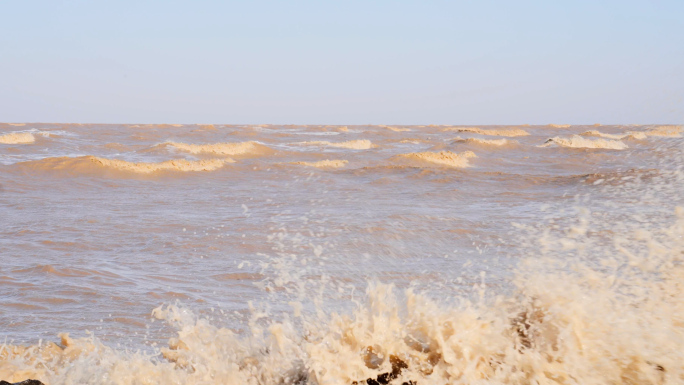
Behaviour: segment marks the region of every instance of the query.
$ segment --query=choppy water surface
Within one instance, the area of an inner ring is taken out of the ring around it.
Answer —
[[[0,378],[12,381],[35,378],[50,384],[349,384],[353,383],[482,384],[676,384],[684,382],[684,266],[684,139],[680,126],[308,126],[0,124],[0,324],[5,343],[0,350]]]

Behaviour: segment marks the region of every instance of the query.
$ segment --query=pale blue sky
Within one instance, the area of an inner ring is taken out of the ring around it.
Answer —
[[[0,121],[19,122],[180,123],[409,124],[684,123],[684,0],[602,1],[261,1],[66,1],[0,0]]]

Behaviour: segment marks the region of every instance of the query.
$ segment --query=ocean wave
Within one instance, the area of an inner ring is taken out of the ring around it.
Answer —
[[[548,147],[553,145],[557,145],[562,147],[573,148],[605,149],[621,150],[629,148],[626,144],[618,140],[596,139],[587,139],[578,135],[574,135],[569,138],[557,137],[551,138],[538,147]]]
[[[310,162],[301,161],[299,162],[292,162],[292,164],[320,168],[340,168],[345,166],[349,162],[346,160],[320,160],[322,161]]]
[[[466,143],[471,144],[493,146],[499,146],[499,147],[513,144],[517,144],[517,141],[506,139],[491,139],[469,138],[462,138],[458,137],[451,140],[454,142],[461,143]]]
[[[402,139],[399,143],[418,144],[422,144],[431,143],[431,141],[429,140],[417,138],[409,138],[407,139]]]
[[[295,131],[291,131],[287,133],[287,135],[291,135],[310,136],[334,136],[342,134],[340,133],[342,132],[334,131],[307,131],[299,132]]]
[[[408,128],[403,128],[385,125],[378,125],[378,127],[384,128],[394,132],[407,132],[412,131]]]
[[[34,378],[48,385],[103,382],[126,385],[151,383],[251,385],[394,384],[490,384],[513,385],[540,384],[640,384],[649,385],[678,383],[684,374],[684,361],[682,356],[684,307],[680,301],[684,268],[680,261],[684,247],[680,235],[684,229],[684,208],[676,208],[678,219],[670,228],[637,233],[632,241],[616,237],[616,251],[606,256],[592,254],[591,263],[581,257],[590,237],[579,228],[556,240],[545,235],[543,247],[570,250],[568,255],[530,257],[522,261],[514,279],[513,293],[488,298],[484,273],[473,287],[474,297],[453,302],[433,299],[412,288],[401,291],[389,284],[372,282],[353,310],[340,314],[322,309],[303,314],[301,302],[291,301],[291,317],[257,322],[272,315],[256,310],[244,333],[237,333],[178,305],[159,306],[152,311],[152,317],[176,329],[156,356],[114,349],[92,336],[74,339],[67,333],[59,333],[59,343],[45,342],[31,346],[3,345],[0,349],[0,377],[11,382]]]
[[[47,264],[49,265],[38,265],[30,268],[13,270],[12,273],[25,273],[29,272],[38,274],[39,275],[53,275],[59,277],[76,277],[99,276],[103,276],[120,278],[119,275],[103,270],[98,270],[79,268],[61,267]],[[85,247],[74,242],[65,242],[65,244],[60,245],[64,251],[71,250],[80,247]]]
[[[625,139],[642,140],[646,139],[647,135],[643,132],[634,131],[630,131],[623,134],[611,134],[603,133],[599,131],[595,130],[589,130],[578,135],[582,136],[591,137],[596,137],[608,139],[619,140]]]
[[[254,308],[242,332],[236,332],[177,304],[153,308],[151,316],[173,328],[166,345],[153,355],[110,347],[91,335],[74,339],[67,333],[60,333],[58,342],[41,342],[33,346],[0,345],[0,378],[14,382],[32,378],[50,385],[89,383],[146,384],[306,385],[343,384],[489,384],[512,385],[547,384],[642,384],[647,385],[678,384],[684,375],[684,305],[682,295],[684,240],[684,207],[676,207],[673,223],[644,228],[640,220],[615,225],[603,232],[611,244],[605,250],[592,243],[598,235],[591,226],[591,213],[584,214],[557,235],[545,231],[529,239],[539,250],[521,261],[512,278],[511,293],[490,293],[484,272],[473,278],[472,295],[450,301],[441,296],[433,298],[412,287],[401,291],[389,283],[369,282],[365,293],[354,299],[355,306],[348,311],[332,312],[319,303],[308,312],[300,301],[307,296],[293,294],[288,316],[277,318],[268,311]],[[288,278],[276,277],[272,283],[276,289],[302,278],[296,274]],[[258,279],[262,276],[246,274],[216,279]],[[290,254],[279,257],[289,261]]]
[[[557,128],[569,128],[572,126],[569,124],[548,124],[548,127]]]
[[[469,159],[477,156],[471,151],[467,151],[460,153],[455,153],[448,151],[441,151],[439,152],[421,152],[396,155],[395,159],[423,162],[457,168],[464,168],[469,166]]]
[[[682,126],[676,126],[670,125],[668,126],[660,126],[651,128],[646,131],[645,130],[645,134],[649,136],[664,137],[681,137],[682,131]]]
[[[0,135],[0,144],[29,144],[35,142],[35,137],[31,133],[23,132],[16,132]]]
[[[166,142],[163,144],[171,146],[180,150],[194,154],[207,154],[231,156],[248,155],[262,155],[273,151],[270,148],[257,142],[251,141],[246,142],[226,143],[202,144],[189,144],[177,142]]]
[[[162,171],[174,171],[187,172],[210,171],[216,170],[222,167],[227,163],[233,163],[233,159],[213,159],[199,160],[195,161],[182,159],[176,159],[153,163],[143,162],[132,162],[116,159],[109,159],[90,155],[77,157],[52,157],[34,161],[21,162],[14,165],[21,168],[28,168],[32,170],[59,170],[78,173],[91,173],[103,168],[111,170],[141,174],[149,174]]]
[[[518,128],[496,129],[483,129],[476,127],[450,127],[443,130],[444,131],[451,131],[467,133],[473,133],[482,135],[495,136],[515,137],[522,136],[526,136],[530,134],[526,131]]]
[[[370,140],[362,139],[364,140],[353,140],[342,142],[317,141],[301,142],[301,144],[308,145],[313,145],[333,147],[337,148],[356,149],[361,150],[373,148],[378,146],[373,145]]]

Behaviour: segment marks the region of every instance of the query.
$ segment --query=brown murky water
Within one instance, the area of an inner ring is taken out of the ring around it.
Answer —
[[[309,126],[0,124],[0,325],[5,344],[0,350],[0,379],[15,381],[36,377],[48,384],[350,384],[395,371],[394,381],[424,384],[676,384],[684,381],[684,304],[681,291],[684,225],[684,135],[680,126]]]

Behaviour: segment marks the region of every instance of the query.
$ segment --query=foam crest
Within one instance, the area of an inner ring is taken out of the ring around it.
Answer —
[[[16,133],[11,133],[0,135],[0,144],[29,144],[35,142],[35,137],[31,133],[21,132],[14,132]]]
[[[23,162],[16,164],[21,167],[28,167],[32,169],[47,170],[60,170],[79,173],[87,173],[95,171],[102,168],[119,171],[141,174],[149,174],[162,171],[173,171],[188,172],[211,171],[216,170],[222,167],[227,163],[233,163],[233,159],[211,159],[194,161],[182,159],[177,159],[160,162],[132,162],[116,159],[110,159],[88,155],[80,157],[57,157],[47,158],[37,161]]]
[[[291,164],[301,165],[310,167],[323,168],[340,168],[345,166],[349,162],[346,160],[321,160],[323,161],[309,162],[303,162],[305,161],[298,162],[294,162]]]
[[[308,145],[312,145],[325,146],[338,148],[355,149],[360,150],[369,149],[375,147],[370,140],[362,139],[364,140],[353,140],[342,142],[316,141],[303,142],[302,144]]]
[[[573,148],[605,149],[621,150],[629,148],[626,144],[618,140],[598,139],[588,139],[578,135],[574,135],[568,138],[558,137],[551,138],[538,147],[548,147],[553,145],[557,145],[562,147]]]
[[[552,128],[569,128],[572,126],[568,124],[549,124],[548,126]]]
[[[526,136],[530,134],[526,131],[518,128],[498,129],[483,129],[476,127],[452,127],[442,130],[445,131],[451,131],[469,133],[473,133],[482,135],[495,136],[515,137],[522,136]]]
[[[469,159],[477,156],[471,151],[467,151],[460,153],[455,153],[448,151],[441,151],[439,152],[424,152],[401,154],[397,156],[400,159],[405,159],[415,161],[424,162],[457,168],[464,168],[469,166]]]
[[[202,154],[202,153],[215,155],[236,156],[250,154],[255,155],[262,154],[271,150],[269,147],[263,145],[253,141],[246,142],[226,143],[202,144],[190,144],[175,142],[166,142],[165,144],[186,152],[194,154]]]

